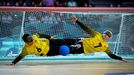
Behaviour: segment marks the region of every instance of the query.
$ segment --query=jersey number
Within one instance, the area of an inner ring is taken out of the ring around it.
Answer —
[[[94,46],[94,48],[101,47],[103,45],[100,43],[96,46]]]
[[[42,51],[41,48],[36,47],[37,51],[40,52]]]

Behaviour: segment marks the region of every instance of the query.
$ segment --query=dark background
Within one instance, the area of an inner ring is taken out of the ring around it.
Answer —
[[[134,7],[134,1],[132,0],[72,0],[75,1],[77,3],[77,7]],[[54,2],[54,4],[52,5],[48,6],[45,4],[43,4],[43,0],[0,0],[0,6],[26,6],[30,7],[28,6],[33,7],[51,7],[49,6],[53,7],[68,7],[67,4],[68,1],[72,1],[70,0],[53,0]],[[19,4],[16,4],[17,3]]]

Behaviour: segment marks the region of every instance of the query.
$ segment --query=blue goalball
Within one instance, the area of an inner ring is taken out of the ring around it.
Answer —
[[[68,46],[67,45],[64,45],[60,46],[59,50],[60,48],[59,52],[60,50],[60,55],[61,55],[65,56],[69,54],[70,50]]]

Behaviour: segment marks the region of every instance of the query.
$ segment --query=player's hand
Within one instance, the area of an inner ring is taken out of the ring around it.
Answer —
[[[16,65],[13,63],[8,63],[10,64],[5,64],[11,66],[12,66]]]
[[[53,35],[53,37],[52,35],[50,39],[56,39],[56,35]]]
[[[13,66],[16,64],[12,63],[9,65]]]
[[[121,61],[125,62],[125,63],[129,62],[123,59]]]
[[[71,20],[75,23],[78,19],[77,20],[76,16],[72,15],[71,18]]]

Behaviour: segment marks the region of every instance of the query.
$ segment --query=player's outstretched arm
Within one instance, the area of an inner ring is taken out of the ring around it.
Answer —
[[[14,59],[11,63],[10,65],[15,65],[16,64],[27,55],[24,54],[22,53]]]
[[[77,16],[72,15],[71,18],[72,21],[80,26],[83,30],[87,32],[87,33],[92,35],[94,32],[94,30],[89,27],[88,27],[81,22],[75,17]]]
[[[51,39],[55,39],[56,35],[51,36],[44,34],[36,33],[39,37],[40,38],[44,38]]]
[[[114,54],[111,54],[113,53],[109,50],[107,50],[105,51],[108,56],[114,59],[119,60],[124,62],[128,62],[125,60],[121,57]]]

